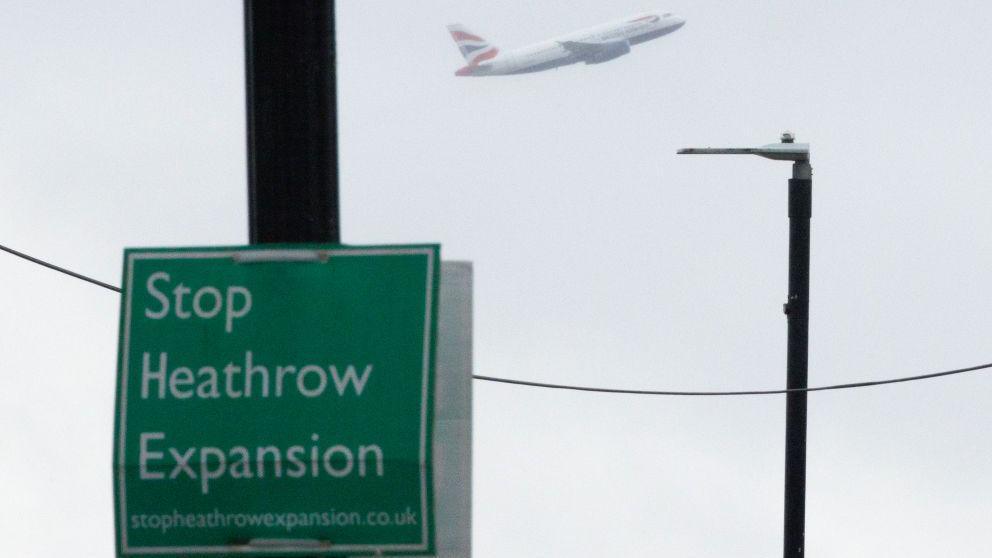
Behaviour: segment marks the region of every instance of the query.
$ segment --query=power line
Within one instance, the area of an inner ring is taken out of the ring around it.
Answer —
[[[850,383],[795,389],[762,390],[718,391],[636,390],[546,383],[479,375],[473,375],[474,379],[484,381],[530,387],[603,393],[644,395],[695,396],[720,396],[767,395],[847,389],[915,381],[959,374],[974,371],[992,368],[992,363],[932,373],[881,380]],[[1,245],[0,250],[4,251],[32,262],[104,288],[120,293],[120,288],[69,270]]]
[[[869,381],[794,389],[763,390],[719,391],[684,391],[644,390],[605,388],[535,382],[478,375],[474,375],[473,379],[517,385],[542,388],[619,394],[654,395],[689,396],[722,396],[745,395],[768,395],[845,389],[906,382],[933,378],[992,368],[992,363],[939,372],[883,380]]]
[[[93,278],[83,275],[31,256],[2,245],[0,245],[0,250],[4,251],[34,263],[96,285],[120,293],[121,289]]]

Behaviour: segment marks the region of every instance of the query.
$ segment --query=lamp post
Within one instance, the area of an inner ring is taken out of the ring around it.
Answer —
[[[690,148],[678,150],[678,154],[749,154],[775,160],[793,161],[792,177],[789,181],[789,206],[788,213],[790,221],[788,298],[783,308],[788,320],[787,372],[787,389],[803,389],[807,387],[810,231],[812,179],[808,144],[794,142],[793,134],[784,132],[780,143],[751,148]],[[800,558],[804,556],[807,397],[805,391],[787,393],[784,525],[784,558]]]

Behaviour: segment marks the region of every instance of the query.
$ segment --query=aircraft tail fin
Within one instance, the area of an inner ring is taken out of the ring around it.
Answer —
[[[494,58],[498,54],[499,49],[478,35],[471,32],[464,26],[460,24],[452,24],[447,26],[452,37],[466,61],[469,67],[475,67],[487,60]]]

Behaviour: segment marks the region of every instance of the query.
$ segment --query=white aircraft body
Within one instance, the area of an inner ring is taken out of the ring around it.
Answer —
[[[630,52],[631,46],[651,40],[676,31],[685,24],[685,20],[670,13],[661,15],[645,14],[571,33],[567,35],[503,53],[498,48],[460,24],[449,25],[448,29],[468,64],[454,73],[458,76],[476,76],[507,75],[536,72],[576,63],[597,64],[612,60]]]

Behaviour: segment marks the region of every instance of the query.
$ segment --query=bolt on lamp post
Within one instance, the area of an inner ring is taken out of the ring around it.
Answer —
[[[803,389],[807,387],[810,233],[811,203],[811,169],[808,143],[794,143],[794,135],[786,131],[781,137],[781,142],[753,148],[688,148],[679,150],[677,154],[749,154],[775,160],[793,161],[792,178],[788,181],[790,230],[789,251],[789,293],[784,308],[788,323],[787,370],[787,389]],[[807,396],[805,391],[787,393],[784,528],[784,558],[800,558],[804,556],[806,432],[807,412]]]

